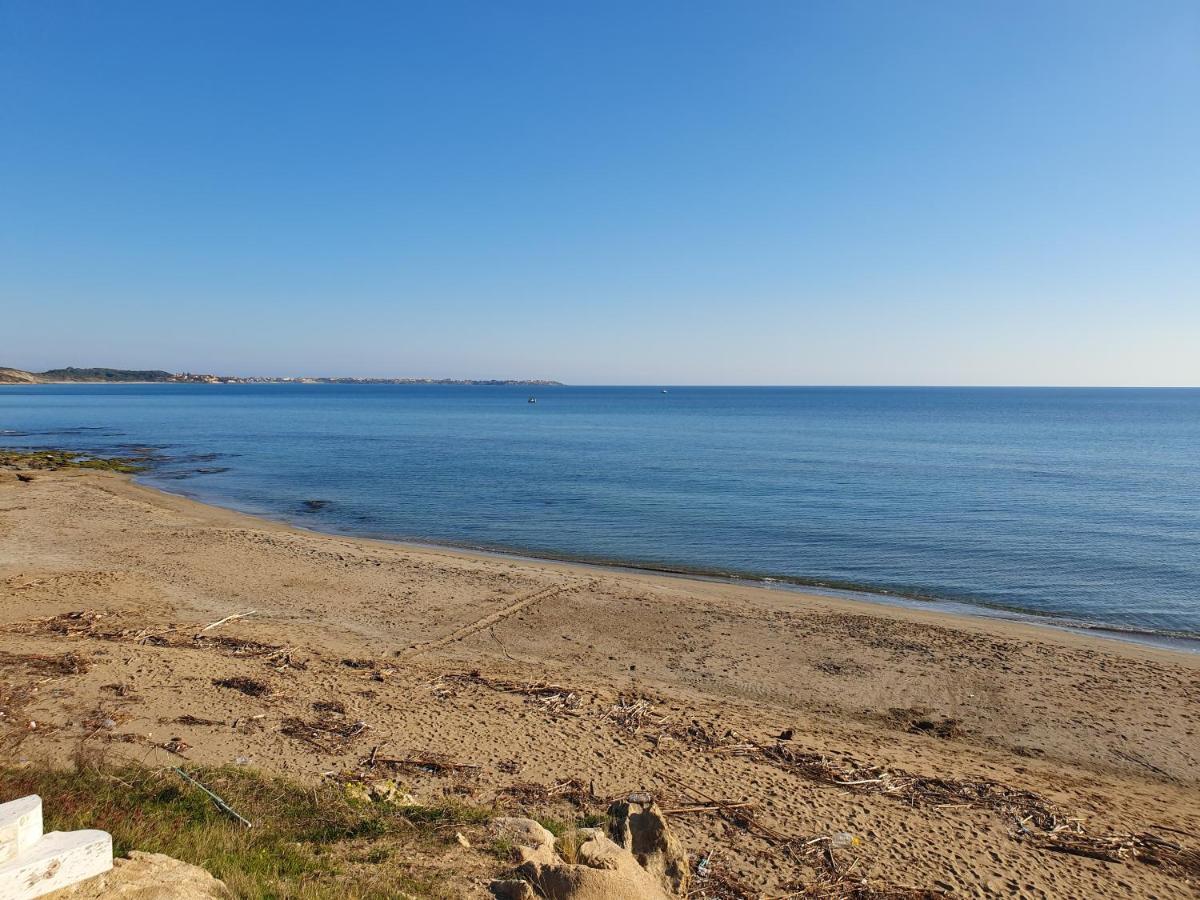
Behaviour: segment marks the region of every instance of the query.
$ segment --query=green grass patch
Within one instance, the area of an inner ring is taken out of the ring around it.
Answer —
[[[558,819],[547,817],[534,817],[534,819],[556,838],[560,837],[564,834],[571,828],[570,824]]]
[[[452,843],[456,828],[488,821],[489,811],[457,804],[399,807],[351,804],[338,784],[309,787],[239,768],[189,769],[188,773],[215,792],[255,826],[247,829],[219,809],[210,799],[171,770],[126,766],[107,770],[88,767],[62,771],[45,767],[0,768],[0,797],[13,798],[35,793],[42,797],[47,830],[104,829],[112,834],[117,856],[133,850],[163,853],[203,867],[225,882],[236,896],[246,898],[351,898],[365,900],[403,896],[446,898],[457,896],[432,867],[425,869],[401,860],[441,856]]]

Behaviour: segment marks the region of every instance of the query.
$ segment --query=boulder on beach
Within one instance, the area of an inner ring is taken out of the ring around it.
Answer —
[[[204,869],[161,854],[132,851],[127,859],[117,858],[111,871],[47,895],[45,900],[148,900],[232,900],[233,895],[225,885]]]
[[[687,856],[681,844],[671,831],[658,804],[648,797],[615,802],[609,809],[609,836],[617,845],[630,852],[641,867],[654,877],[667,893],[684,896],[688,893],[690,873]]]
[[[536,896],[554,900],[666,900],[686,896],[689,870],[686,856],[657,805],[648,798],[644,801],[633,799],[611,805],[609,829],[580,829],[573,862],[566,861],[556,852],[554,836],[530,819],[497,819],[500,835],[516,843],[519,863],[513,877],[493,882],[490,889],[497,900],[527,900]]]

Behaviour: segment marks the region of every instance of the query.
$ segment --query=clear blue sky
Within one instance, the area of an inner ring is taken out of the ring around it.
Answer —
[[[554,377],[577,383],[1200,384],[1200,2],[1174,2],[746,2],[245,2],[0,0],[0,364],[36,369],[73,363],[242,373]]]

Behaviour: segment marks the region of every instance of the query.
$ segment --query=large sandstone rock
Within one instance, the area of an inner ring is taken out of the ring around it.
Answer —
[[[501,817],[493,820],[492,827],[497,838],[510,841],[517,849],[522,863],[531,862],[542,864],[548,864],[556,861],[554,836],[538,822],[527,818]]]
[[[521,877],[493,882],[491,889],[497,900],[528,900],[538,896],[553,900],[669,900],[686,895],[688,880],[687,858],[658,807],[648,799],[644,804],[633,801],[615,804],[610,810],[610,831],[621,843],[615,842],[602,829],[582,829],[576,834],[580,842],[570,863],[556,854],[554,837],[537,823],[527,819],[500,819],[494,824],[500,835],[516,844],[520,861],[515,874]]]
[[[615,802],[609,809],[609,835],[616,844],[630,852],[644,870],[656,879],[667,894],[687,896],[690,874],[687,856],[681,844],[671,831],[659,806],[647,796],[643,802],[633,799]]]
[[[572,864],[557,860],[550,862],[527,858],[518,868],[518,873],[531,883],[546,900],[670,900],[670,896],[661,889],[656,879],[641,868],[630,853],[615,844],[598,829],[577,849],[577,862]]]
[[[112,871],[48,895],[45,900],[161,900],[232,900],[233,895],[224,884],[205,870],[165,855],[132,851],[128,859],[116,858]]]

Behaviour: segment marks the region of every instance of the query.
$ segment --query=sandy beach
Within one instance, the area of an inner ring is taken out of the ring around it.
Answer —
[[[437,760],[439,765],[405,769],[406,786],[417,799],[450,794],[526,814],[648,791],[674,810],[673,825],[693,858],[712,852],[730,874],[767,896],[782,897],[802,874],[778,842],[845,832],[855,836],[856,866],[883,882],[971,897],[1181,897],[1197,895],[1196,873],[1132,848],[1125,836],[1151,832],[1200,849],[1200,656],[1040,627],[715,582],[496,557],[316,534],[156,492],[115,473],[65,471],[0,474],[0,756],[6,766],[43,758],[67,765],[82,744],[153,765],[177,764],[179,756],[200,764],[239,764],[315,781],[373,760]],[[463,896],[483,896],[498,860],[467,849],[444,864]],[[1112,860],[1071,853],[1053,839],[1057,825],[1078,820],[1073,832],[1113,844]],[[28,657],[70,654],[81,661],[76,671],[32,672]],[[741,823],[729,804],[747,804],[755,824]]]

